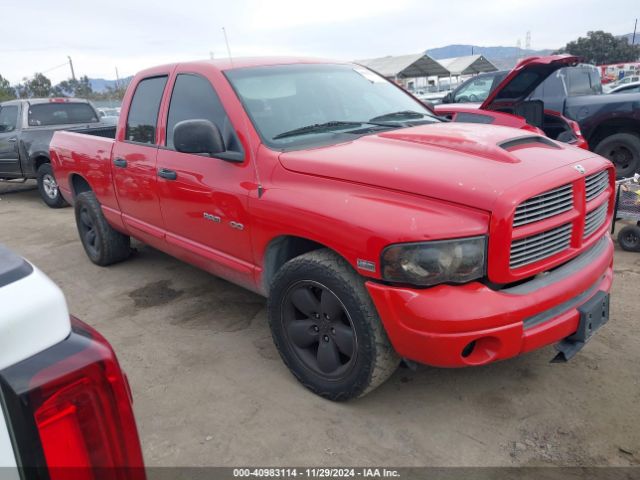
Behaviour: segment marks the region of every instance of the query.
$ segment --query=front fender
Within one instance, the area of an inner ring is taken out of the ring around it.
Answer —
[[[347,260],[357,272],[369,277],[380,279],[379,258],[383,249],[390,244],[482,235],[487,233],[490,215],[486,212],[420,196],[336,180],[289,172],[281,169],[277,179],[277,186],[266,187],[261,198],[251,197],[250,210],[252,214],[254,248],[257,267],[263,268],[265,255],[268,245],[277,237],[289,235],[307,239],[330,248]],[[358,268],[358,259],[370,262],[373,270]]]

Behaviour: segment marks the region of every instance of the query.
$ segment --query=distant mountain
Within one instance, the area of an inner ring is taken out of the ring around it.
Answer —
[[[93,91],[100,93],[106,91],[107,87],[114,88],[116,84],[116,80],[108,80],[100,78],[96,79],[90,78],[89,81],[91,85]],[[131,80],[134,76],[129,76],[119,80],[121,85],[127,85]]]
[[[633,38],[633,33],[623,35],[619,35],[618,38],[626,38],[629,44],[630,43],[631,45]],[[636,32],[635,40],[632,44],[639,45],[640,45],[640,32]]]
[[[499,46],[485,47],[473,45],[465,45],[456,44],[427,50],[426,53],[436,60],[441,59],[472,55],[473,54],[481,54],[494,64],[500,70],[513,68],[519,59],[530,56],[548,55],[554,51],[549,49],[541,50],[535,50],[512,47]]]

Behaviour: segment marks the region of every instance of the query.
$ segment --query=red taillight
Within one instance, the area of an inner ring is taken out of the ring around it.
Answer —
[[[143,460],[126,380],[111,348],[104,338],[94,330],[74,319],[74,330],[81,331],[87,347],[37,373],[32,379],[29,396],[33,402],[35,420],[46,462],[52,480],[68,478],[68,468],[73,466],[75,479],[92,479],[100,476],[95,473],[108,468],[113,474],[109,478],[144,478]]]
[[[50,98],[49,101],[51,103],[68,103],[70,99],[66,98]]]

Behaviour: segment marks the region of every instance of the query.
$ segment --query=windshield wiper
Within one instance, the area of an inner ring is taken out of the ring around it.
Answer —
[[[330,121],[328,122],[310,125],[283,132],[273,137],[274,140],[280,139],[288,137],[316,133],[327,132],[353,127],[358,127],[362,125],[371,125],[397,128],[398,124],[379,123],[371,121]]]
[[[395,119],[422,118],[430,115],[421,113],[416,111],[408,110],[400,111],[379,115],[369,120],[373,122],[381,120],[393,120]]]

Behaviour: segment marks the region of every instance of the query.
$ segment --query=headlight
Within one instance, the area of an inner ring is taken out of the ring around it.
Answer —
[[[413,243],[391,245],[384,250],[381,257],[382,275],[383,279],[387,281],[411,284],[421,286],[429,286],[445,282],[464,283],[483,277],[485,273],[486,255],[486,236],[449,240]]]

